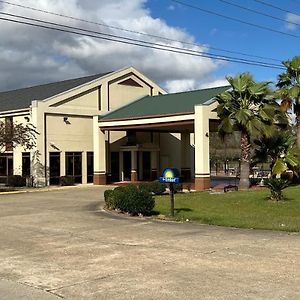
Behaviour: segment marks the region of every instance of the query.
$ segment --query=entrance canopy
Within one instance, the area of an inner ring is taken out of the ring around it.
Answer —
[[[105,132],[116,131],[150,132],[167,133],[181,133],[179,141],[182,144],[178,150],[175,146],[168,147],[169,151],[175,152],[180,151],[181,155],[181,173],[186,173],[189,165],[189,149],[194,147],[194,153],[193,166],[195,178],[195,190],[202,190],[210,188],[209,142],[209,132],[216,130],[216,125],[219,123],[217,115],[213,110],[216,106],[214,99],[217,95],[229,89],[229,86],[223,86],[214,88],[171,94],[152,96],[146,96],[99,117],[97,127],[98,140],[102,141],[102,146],[98,144],[99,151],[103,155],[99,159],[99,164],[105,169],[104,164],[100,161],[106,161],[107,155],[100,150],[105,144]],[[99,174],[105,174],[106,170],[101,170],[99,165]],[[166,154],[164,151],[164,157],[157,157],[160,162],[165,158]],[[132,154],[132,161],[135,162],[136,158],[136,154]],[[193,142],[191,143],[190,134],[194,134]],[[136,168],[135,163],[132,163],[133,168]]]
[[[215,96],[229,89],[228,85],[221,87],[185,92],[161,95],[153,96],[146,96],[99,117],[99,126],[101,130],[118,130],[122,131],[131,129],[133,130],[165,132],[194,132],[195,106],[200,105],[209,106],[214,102],[213,100]]]

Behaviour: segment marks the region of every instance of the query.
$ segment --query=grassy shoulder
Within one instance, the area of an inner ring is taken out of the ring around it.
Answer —
[[[205,224],[218,225],[232,227],[260,229],[265,229],[289,231],[300,231],[300,186],[287,188],[284,192],[286,200],[281,202],[268,201],[268,197],[270,193],[267,189],[241,192],[234,192],[223,194],[209,194],[209,192],[203,192],[183,194],[175,194],[175,220],[184,221],[187,219]],[[161,215],[169,216],[170,204],[169,196],[155,196],[156,205],[154,210]]]

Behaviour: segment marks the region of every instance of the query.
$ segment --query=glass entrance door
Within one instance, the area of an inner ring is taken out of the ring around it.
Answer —
[[[119,174],[120,169],[119,160],[119,152],[111,152],[111,180],[112,182],[116,182],[120,181]]]
[[[60,153],[58,152],[50,152],[50,159],[49,163],[50,163],[49,169],[50,181],[50,185],[58,185],[60,180]]]
[[[129,151],[124,151],[123,154],[123,169],[124,177],[124,181],[131,181],[131,152]]]
[[[151,180],[151,152],[150,151],[146,151],[142,152],[142,154],[143,158],[142,159],[143,171],[143,179],[144,181],[148,181]]]
[[[66,152],[66,175],[74,177],[75,183],[82,183],[82,153],[80,152]]]

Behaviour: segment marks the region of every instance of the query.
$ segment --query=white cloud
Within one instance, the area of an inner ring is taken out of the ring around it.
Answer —
[[[135,67],[156,81],[174,90],[176,86],[184,89],[197,87],[196,83],[208,77],[221,64],[205,58],[189,56],[109,42],[103,40],[46,30],[0,21],[1,57],[0,90],[23,87],[24,86],[115,70],[131,65]],[[154,35],[162,36],[185,42],[194,42],[194,37],[182,29],[169,26],[164,20],[152,17],[150,11],[145,7],[146,0],[102,0],[100,5],[99,1],[93,0],[88,1],[82,0],[27,0],[25,5],[80,18],[94,21]],[[151,38],[120,31],[102,26],[83,23],[78,21],[18,8],[4,4],[0,9],[6,12],[14,13],[85,28],[135,38],[146,39],[156,43],[167,44],[177,47],[185,47],[181,42],[170,42],[153,37]],[[193,46],[193,49],[199,51],[208,50],[207,46],[201,47]],[[23,0],[15,0],[14,3],[25,4]]]
[[[175,10],[175,6],[173,5],[169,5],[168,8],[168,10],[172,10],[171,11]]]
[[[300,25],[300,16],[298,15],[293,14],[291,13],[287,13],[285,19],[286,21],[298,24]],[[286,22],[285,27],[288,29],[292,31],[297,29],[300,26],[294,25],[296,24],[287,23]]]
[[[224,86],[228,85],[228,81],[224,78],[208,78],[210,79],[205,78],[204,80],[199,81],[195,79],[181,80],[171,80],[166,82],[166,88],[169,92],[173,93],[183,91],[189,91],[198,89],[211,88],[220,86]]]
[[[220,79],[216,79],[209,81],[204,82],[200,84],[200,88],[211,88],[216,87],[229,85],[228,81],[224,78],[218,78]]]

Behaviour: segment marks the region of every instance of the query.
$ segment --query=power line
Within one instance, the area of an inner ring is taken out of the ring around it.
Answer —
[[[262,4],[266,6],[271,7],[278,10],[292,14],[299,16],[300,16],[300,14],[293,12],[289,10],[285,9],[281,7],[279,7],[270,3],[260,0],[252,0],[254,1]]]
[[[122,37],[117,38],[113,37],[108,37],[107,34],[98,33],[96,34],[87,33],[85,29],[78,28],[64,25],[56,23],[53,23],[57,26],[66,27],[70,29],[65,29],[64,29],[47,25],[33,23],[25,21],[18,20],[0,17],[0,20],[31,26],[40,28],[53,30],[61,32],[76,34],[77,35],[90,37],[124,44],[137,46],[159,50],[166,51],[174,53],[183,54],[192,56],[201,57],[219,60],[238,63],[269,68],[280,69],[285,69],[279,65],[274,65],[266,63],[260,62],[249,62],[244,60],[238,59],[229,59],[221,57],[212,57],[211,55],[207,55],[200,53],[194,53],[187,49],[181,48],[183,49],[172,47],[174,48],[164,45],[159,45],[142,41],[135,42],[126,40]],[[46,24],[48,24],[51,22],[41,21],[35,21]],[[84,32],[79,32],[75,30],[83,31]]]
[[[252,63],[261,63],[266,65],[278,67],[280,66],[281,68],[281,65],[269,63],[264,63],[264,62],[245,59],[242,59],[234,57],[226,56],[222,56],[214,54],[201,51],[198,51],[190,49],[178,47],[151,42],[146,41],[142,40],[134,39],[117,35],[110,34],[97,31],[94,31],[82,28],[66,25],[62,24],[29,17],[13,14],[8,13],[0,12],[0,14],[12,17],[15,17],[31,21],[39,22],[45,24],[64,27],[65,28],[69,29],[82,31],[94,34],[98,34],[104,36],[126,40],[132,42],[136,42],[163,47],[167,47],[171,49],[183,51],[187,51],[192,53],[201,54],[207,56],[209,56],[209,58],[224,59],[229,59],[236,62],[239,61],[247,62]]]
[[[138,34],[144,36],[150,37],[157,38],[173,42],[178,42],[186,45],[197,46],[203,47],[203,45],[196,43],[187,42],[173,39],[156,35],[146,33],[127,29],[102,23],[91,21],[85,19],[77,18],[75,17],[48,11],[28,6],[17,4],[11,2],[0,0],[0,3],[4,3],[12,6],[19,7],[48,14],[66,18],[73,20],[79,21],[95,25],[97,25],[113,29],[119,30],[130,33]],[[273,58],[249,54],[237,51],[228,50],[226,49],[209,46],[210,49],[227,53],[242,55],[243,56],[256,58],[269,60],[271,61],[275,61],[280,62],[282,61],[274,58]]]
[[[292,24],[298,26],[300,26],[300,24],[295,22],[289,21],[279,17],[265,13],[264,12],[249,8],[246,7],[229,1],[223,0],[217,0],[219,1],[235,7],[237,7],[244,10],[249,11],[253,13],[261,15],[277,20],[282,21],[286,23]]]
[[[296,38],[300,38],[300,36],[295,34],[285,32],[273,29],[272,28],[257,24],[245,21],[242,20],[234,17],[232,17],[225,15],[209,10],[181,1],[177,0],[169,0],[171,1],[182,5],[193,9],[197,10],[213,15],[229,20],[233,21],[247,25],[258,28],[268,31],[276,33],[283,35],[292,37]],[[255,0],[253,1],[257,1],[259,0]]]

